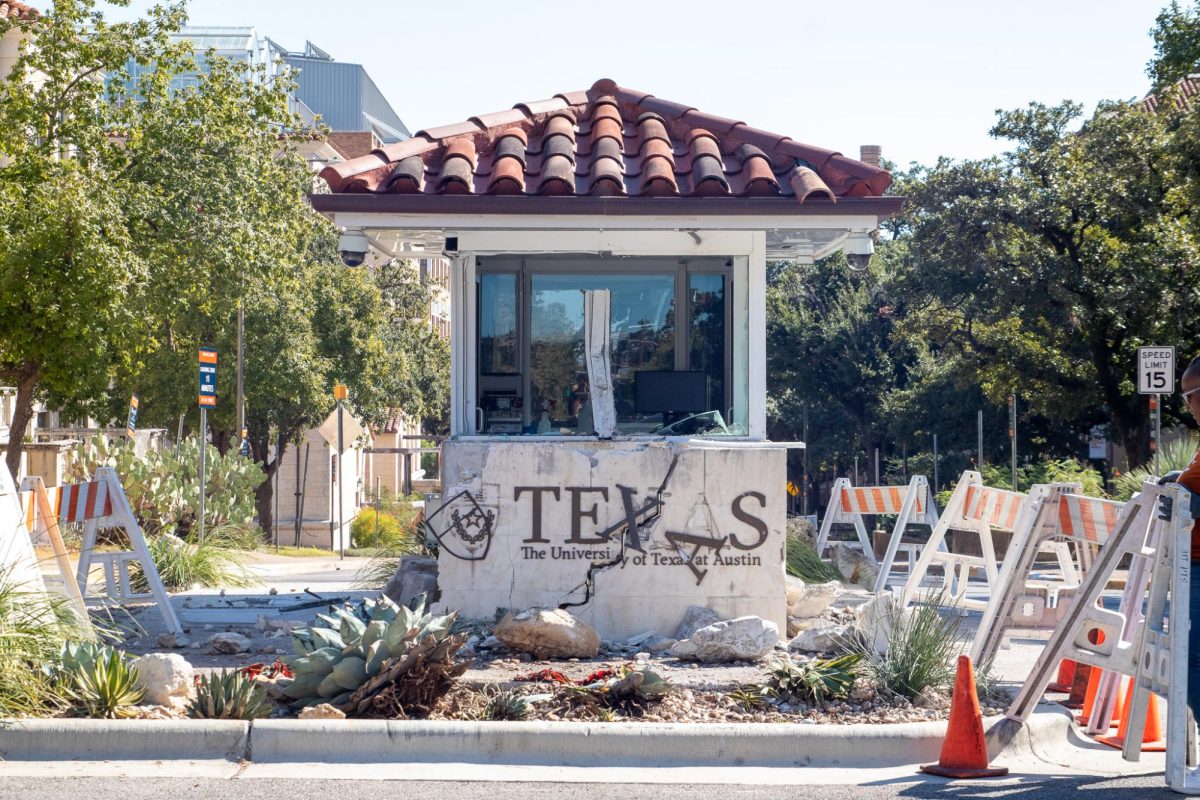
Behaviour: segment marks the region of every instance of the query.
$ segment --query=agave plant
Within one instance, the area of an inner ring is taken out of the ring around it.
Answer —
[[[115,648],[85,642],[78,644],[70,643],[64,647],[60,666],[57,672],[63,694],[77,714],[92,718],[118,718],[126,715],[127,708],[140,702],[144,693],[138,685],[138,675],[130,657]]]
[[[504,721],[517,721],[526,719],[530,712],[530,704],[527,698],[515,691],[509,690],[500,690],[493,687],[488,693],[488,700],[482,713],[482,718],[487,720]]]
[[[371,705],[372,699],[390,685],[403,679],[414,666],[440,665],[429,678],[435,684],[440,677],[455,677],[466,669],[452,664],[452,657],[466,637],[450,635],[456,617],[454,613],[438,616],[425,613],[423,598],[419,599],[415,608],[399,606],[383,595],[332,609],[330,614],[318,614],[313,626],[293,631],[293,645],[297,655],[284,661],[294,672],[294,679],[282,689],[295,708],[327,702],[346,712],[365,713]]]
[[[271,709],[271,703],[264,689],[251,678],[238,671],[223,670],[219,673],[200,676],[196,689],[196,698],[189,702],[188,717],[202,719],[227,719],[250,720],[269,716]]]
[[[777,660],[771,666],[766,688],[771,695],[785,701],[806,701],[821,702],[827,699],[846,697],[857,676],[857,664],[864,656],[858,652],[833,659],[796,662],[786,657]]]
[[[573,705],[583,705],[598,709],[619,709],[636,714],[642,712],[651,703],[657,701],[674,689],[669,681],[647,668],[636,668],[625,664],[615,674],[581,686],[565,686],[563,690]]]

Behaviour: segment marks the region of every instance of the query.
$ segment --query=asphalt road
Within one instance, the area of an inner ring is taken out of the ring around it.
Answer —
[[[1000,800],[1051,800],[1071,798],[1086,800],[1152,800],[1182,797],[1164,788],[1161,775],[1118,779],[1080,778],[1045,778],[1002,784],[986,781],[902,783],[888,785],[788,786],[457,782],[314,780],[134,778],[0,778],[0,798],[27,800],[68,800],[72,798],[119,798],[123,800],[187,800],[194,798],[229,800],[306,800],[310,798],[346,800],[426,800],[465,800],[473,798],[492,800],[798,800],[888,800],[892,798],[996,798]]]

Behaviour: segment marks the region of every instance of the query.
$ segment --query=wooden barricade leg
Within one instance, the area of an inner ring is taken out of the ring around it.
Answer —
[[[26,478],[30,486],[31,500],[35,505],[36,513],[42,520],[51,543],[57,565],[69,600],[74,607],[80,622],[87,630],[91,630],[90,620],[82,592],[75,573],[72,569],[66,547],[61,536],[58,517],[52,510],[43,480],[39,477]]]

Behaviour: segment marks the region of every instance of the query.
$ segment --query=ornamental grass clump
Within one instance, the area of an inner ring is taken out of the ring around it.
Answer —
[[[938,610],[942,600],[939,595],[925,604],[903,612],[893,599],[877,621],[885,629],[886,647],[881,654],[874,648],[875,631],[860,631],[846,643],[850,651],[861,656],[861,671],[881,693],[912,699],[927,689],[946,690],[954,680],[957,657],[963,648],[958,636],[960,617],[953,607],[945,616]]]
[[[815,544],[811,534],[811,526],[797,518],[789,519],[786,530],[786,569],[788,574],[801,579],[808,583],[824,583],[835,580],[844,582],[845,578],[835,567],[820,558],[815,548]]]
[[[241,550],[227,537],[234,532],[228,529],[218,528],[208,532],[202,540],[192,543],[166,533],[150,539],[148,546],[149,552],[166,590],[172,592],[183,591],[197,585],[208,587],[243,587],[253,585],[256,581],[242,566]],[[131,571],[131,585],[137,592],[149,592],[149,584],[139,568]]]

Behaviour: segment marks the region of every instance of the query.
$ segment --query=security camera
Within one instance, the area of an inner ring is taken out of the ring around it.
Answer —
[[[347,267],[357,267],[362,265],[366,259],[369,244],[365,233],[360,229],[349,229],[340,234],[339,241],[339,254],[342,261]]]
[[[869,232],[857,232],[851,234],[847,239],[843,249],[849,268],[854,271],[863,271],[868,267],[874,251],[874,241]]]

